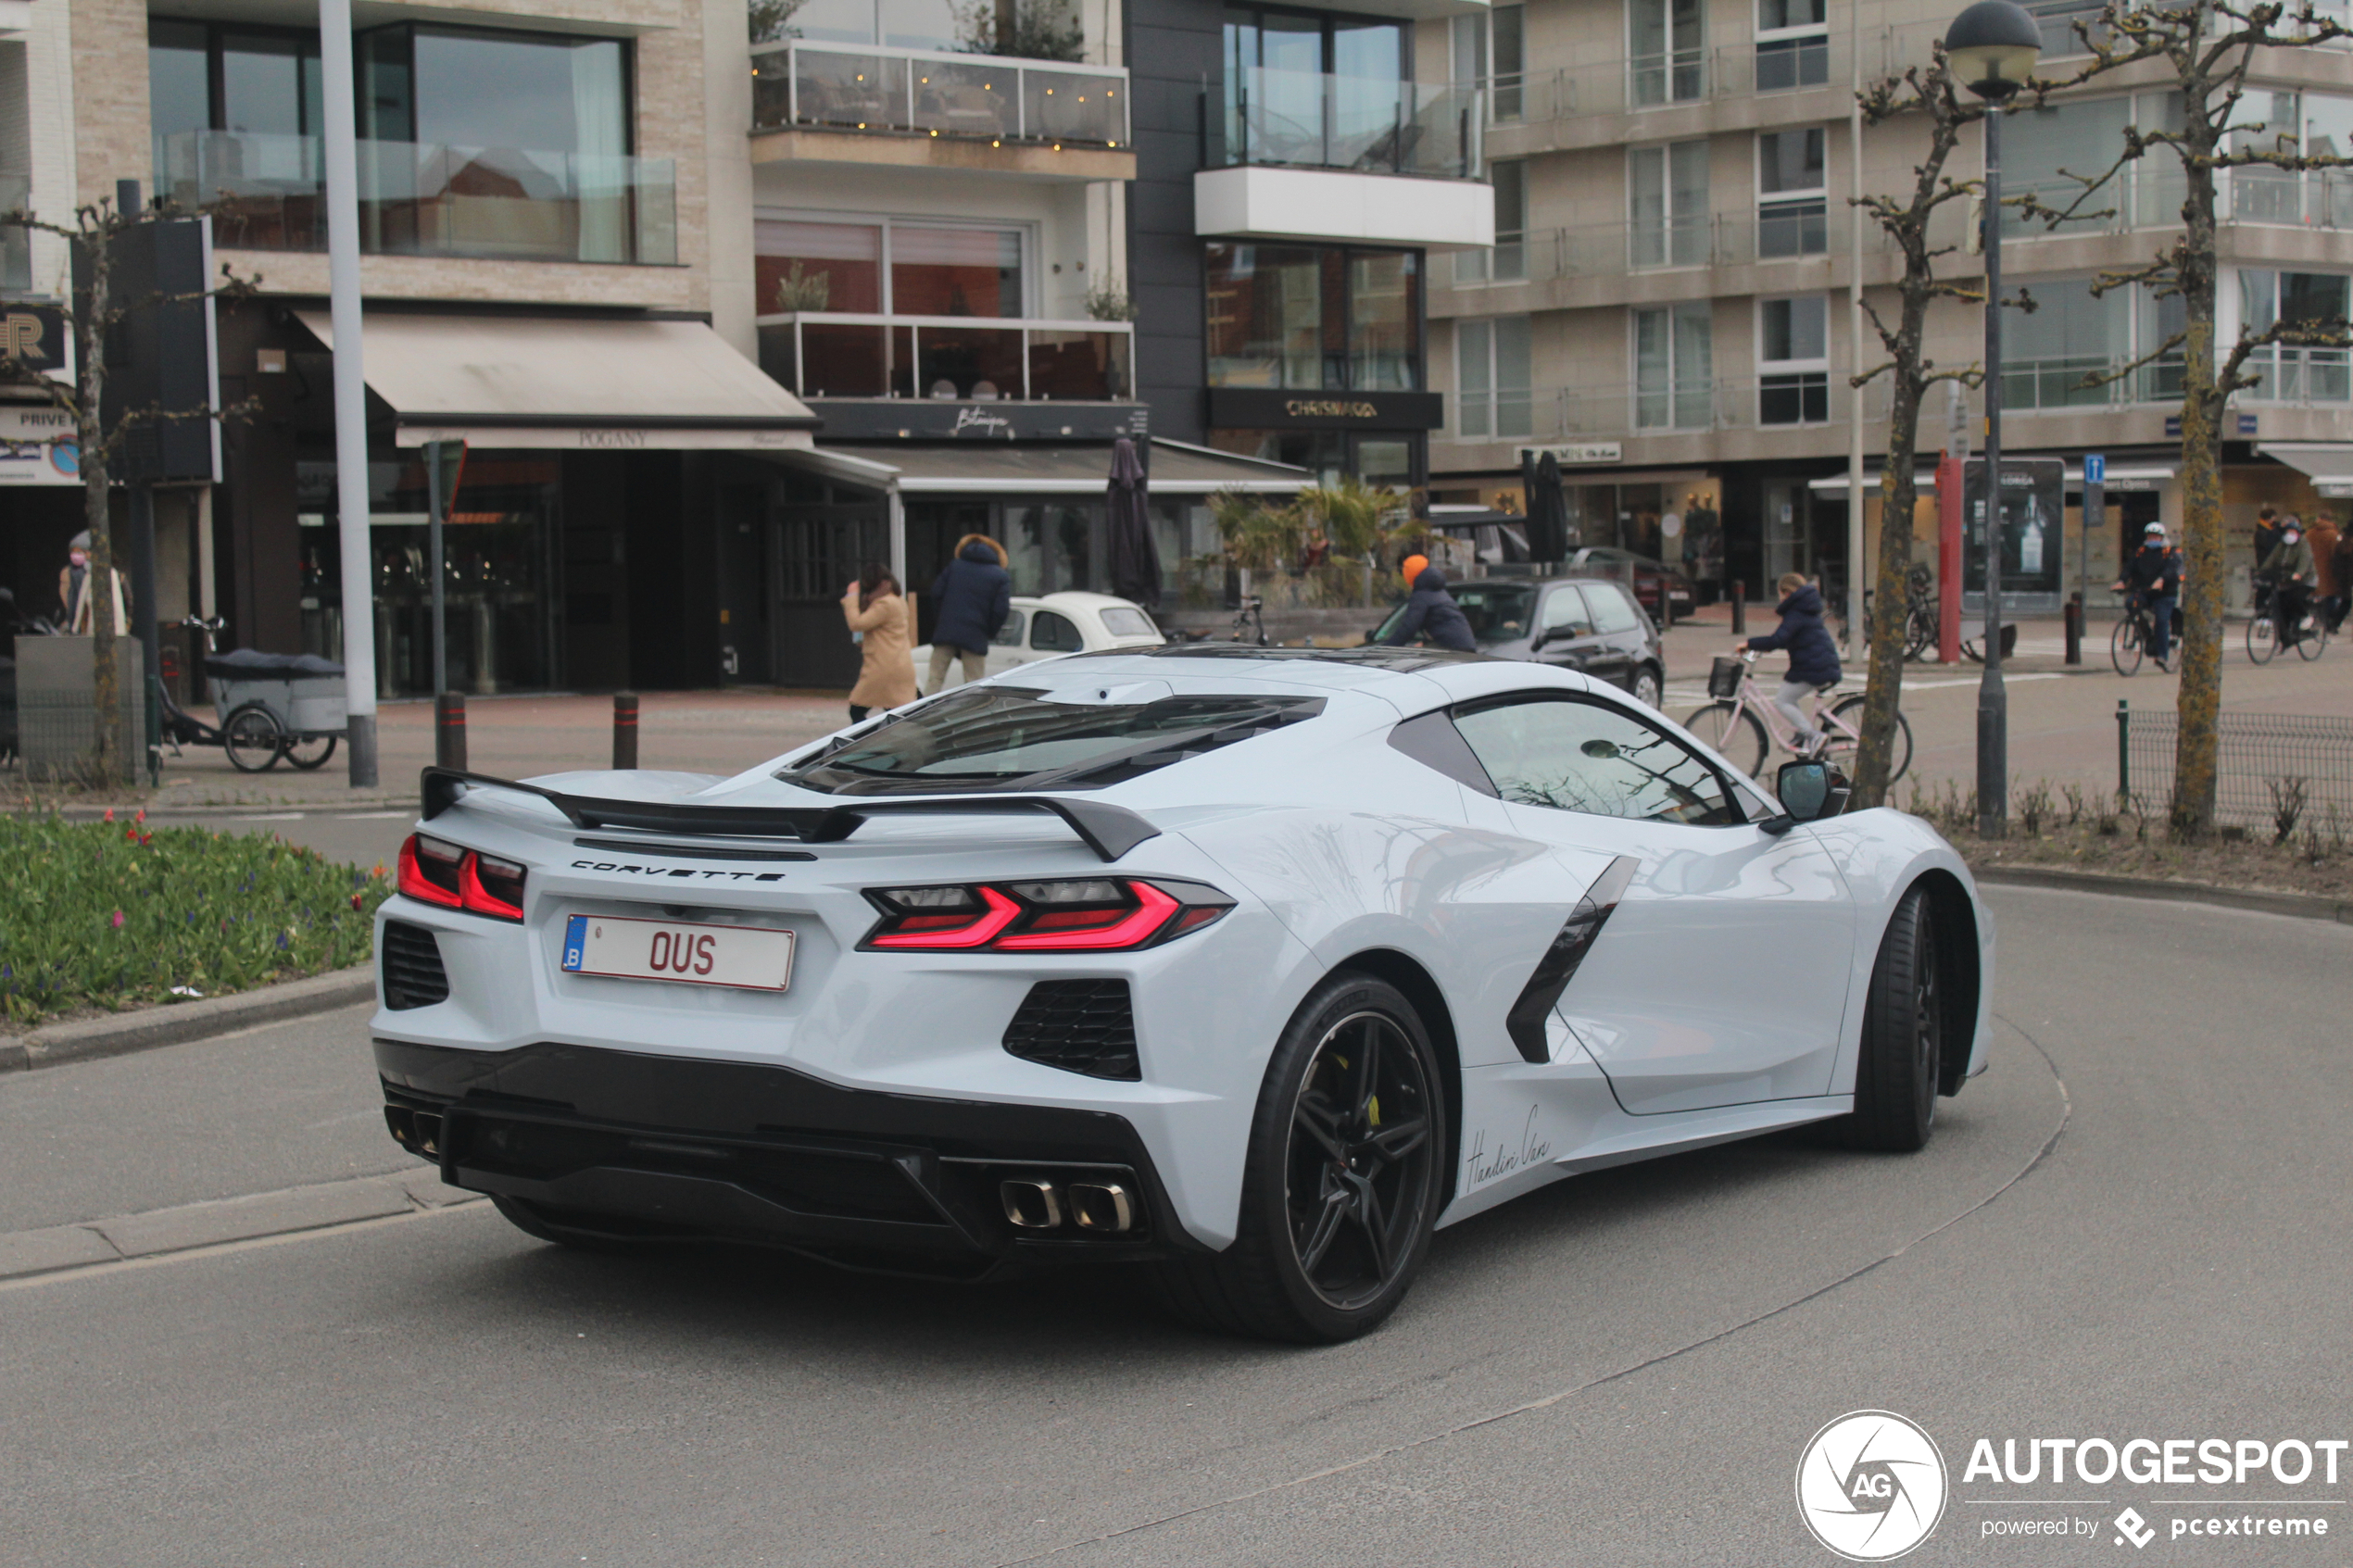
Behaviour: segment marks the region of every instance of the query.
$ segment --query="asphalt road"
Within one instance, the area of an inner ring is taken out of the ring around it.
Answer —
[[[1903,1412],[1938,1440],[1954,1483],[1942,1526],[1907,1562],[2337,1563],[2353,1558],[2353,1463],[2330,1485],[2018,1485],[1962,1475],[1977,1437],[2338,1438],[2348,1431],[2348,973],[2353,929],[2210,909],[1997,889],[2004,950],[1995,1068],[1944,1107],[1937,1141],[1920,1157],[1860,1157],[1783,1136],[1570,1181],[1441,1235],[1415,1297],[1381,1334],[1314,1353],[1220,1340],[1169,1324],[1119,1277],[1076,1274],[1005,1287],[951,1288],[850,1278],[793,1262],[715,1252],[647,1261],[579,1256],[524,1239],[481,1205],[0,1287],[0,1559],[9,1563],[635,1564],[1826,1564],[1792,1498],[1799,1451],[1824,1422],[1862,1407]],[[361,1015],[351,1012],[215,1043],[0,1079],[0,1224],[17,1226],[377,1168]],[[2172,1520],[2326,1516],[2327,1540],[2171,1539]],[[1988,1538],[1991,1520],[2094,1521],[2089,1536]],[[2160,1529],[2145,1552],[2120,1545],[2108,1523],[2129,1503]]]

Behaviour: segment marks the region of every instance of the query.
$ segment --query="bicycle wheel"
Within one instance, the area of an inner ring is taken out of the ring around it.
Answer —
[[[2111,660],[2118,673],[2126,677],[2133,675],[2142,665],[2145,650],[2142,621],[2135,615],[2129,615],[2117,623],[2111,634]]]
[[[339,737],[332,734],[310,733],[287,740],[284,755],[289,764],[297,770],[309,771],[322,766],[334,753]]]
[[[1832,725],[1824,755],[1851,779],[1854,774],[1854,759],[1858,747],[1866,696],[1858,695],[1843,699],[1829,710]],[[1888,781],[1892,784],[1906,772],[1912,753],[1912,738],[1908,721],[1899,709],[1895,716]]]
[[[2248,622],[2246,636],[2246,650],[2251,660],[2258,665],[2268,664],[2278,653],[2278,634],[2275,621],[2269,614],[2259,614]]]
[[[1764,726],[1756,715],[1727,700],[1712,703],[1694,712],[1685,725],[1692,734],[1722,755],[1739,770],[1753,777],[1757,776],[1768,752],[1768,739]]]
[[[221,743],[231,764],[240,771],[258,772],[274,766],[283,751],[285,736],[277,720],[268,709],[258,704],[247,704],[233,712],[221,728]]]
[[[1924,608],[1915,606],[1907,615],[1905,656],[1907,660],[1918,660],[1936,643],[1939,630],[1936,618]]]
[[[2329,635],[2328,628],[2321,616],[2315,614],[2309,617],[2300,633],[2296,647],[2300,658],[2309,662],[2318,659],[2324,651]]]

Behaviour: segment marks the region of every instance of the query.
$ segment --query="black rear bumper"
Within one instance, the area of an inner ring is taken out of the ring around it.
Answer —
[[[949,1099],[845,1088],[784,1067],[657,1056],[547,1042],[498,1054],[376,1039],[374,1048],[392,1132],[402,1146],[438,1160],[445,1183],[522,1201],[551,1230],[650,1240],[715,1239],[786,1248],[850,1268],[975,1278],[1024,1262],[1145,1259],[1202,1249],[1181,1230],[1140,1137],[1126,1119],[1108,1112]],[[998,1189],[1005,1179],[1117,1180],[1136,1198],[1136,1223],[1121,1235],[1088,1234],[1067,1223],[1052,1231],[1018,1231],[1006,1217]]]

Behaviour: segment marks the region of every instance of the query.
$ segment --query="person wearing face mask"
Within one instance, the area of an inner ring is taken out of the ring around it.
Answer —
[[[2272,606],[2282,645],[2292,646],[2301,638],[2300,627],[2309,608],[2315,572],[2313,553],[2297,519],[2292,516],[2284,519],[2277,542],[2259,566],[2259,571],[2272,586]]]
[[[94,597],[91,586],[91,543],[88,532],[76,534],[69,546],[68,565],[61,569],[58,581],[58,596],[61,607],[60,632],[70,635],[91,635],[94,630]],[[120,571],[111,571],[107,573],[112,588],[115,629],[118,634],[128,633],[129,622],[123,583]]]

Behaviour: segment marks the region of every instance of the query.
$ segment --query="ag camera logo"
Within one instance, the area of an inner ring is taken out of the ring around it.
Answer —
[[[1815,1537],[1832,1553],[1852,1562],[1877,1562],[1896,1559],[1917,1547],[1934,1531],[1948,1500],[1948,1477],[1941,1451],[1922,1428],[1894,1412],[1867,1410],[1852,1412],[1829,1423],[1813,1436],[1801,1456],[1796,1477],[1796,1495],[1801,1516]]]

